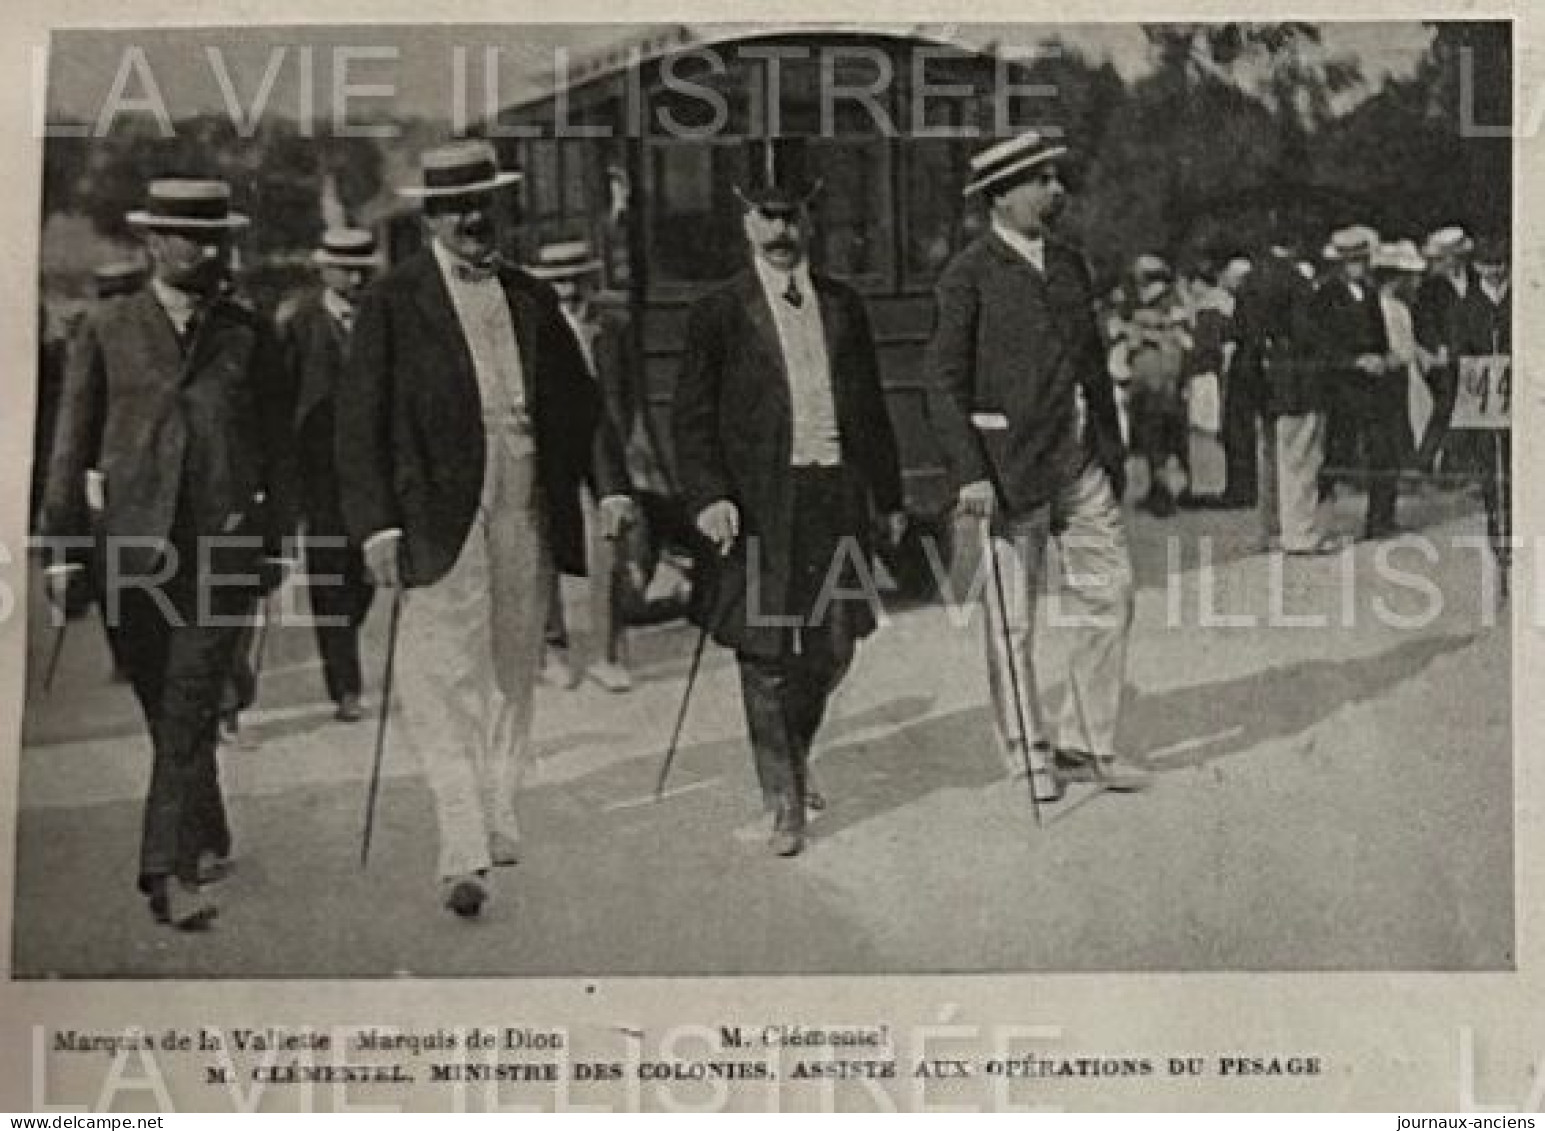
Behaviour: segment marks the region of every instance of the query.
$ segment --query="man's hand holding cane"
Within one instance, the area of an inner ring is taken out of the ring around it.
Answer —
[[[721,499],[704,507],[697,517],[696,524],[700,532],[715,546],[721,557],[729,554],[739,533],[740,516],[736,503],[727,499]]]

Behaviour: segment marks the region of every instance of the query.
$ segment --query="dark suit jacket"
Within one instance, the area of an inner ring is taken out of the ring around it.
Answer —
[[[1420,284],[1412,310],[1414,332],[1419,344],[1430,353],[1436,353],[1445,346],[1450,354],[1449,363],[1454,364],[1460,330],[1461,310],[1466,301],[1479,290],[1479,281],[1475,274],[1467,268],[1466,294],[1462,298],[1448,277],[1436,274],[1428,275]]]
[[[1395,375],[1378,378],[1370,377],[1357,369],[1356,358],[1369,354],[1388,355],[1389,345],[1377,286],[1370,278],[1362,283],[1363,298],[1358,300],[1345,280],[1337,278],[1326,281],[1315,293],[1309,308],[1309,343],[1315,366],[1329,391],[1335,391],[1346,382],[1358,387],[1368,387],[1387,378],[1393,382]],[[1401,373],[1398,378],[1404,388],[1405,375]]]
[[[1478,279],[1474,279],[1456,314],[1455,356],[1481,356],[1496,353],[1511,354],[1512,292],[1511,286],[1500,304],[1493,302],[1481,288]]]
[[[382,529],[401,528],[404,581],[411,586],[432,584],[451,570],[471,529],[484,484],[486,445],[481,399],[471,355],[433,250],[426,248],[373,282],[359,306],[337,405],[339,479],[345,523],[350,536],[360,543]],[[602,414],[599,397],[552,289],[517,268],[501,267],[498,276],[509,303],[526,385],[526,401],[534,432],[537,466],[555,564],[566,572],[582,574],[586,568],[580,484],[592,480],[598,498],[629,491],[620,445]]]
[[[1264,255],[1243,283],[1236,308],[1237,335],[1240,344],[1235,367],[1241,382],[1252,391],[1259,409],[1266,415],[1300,415],[1322,410],[1324,401],[1322,383],[1308,352],[1309,308],[1314,292],[1312,283],[1301,274],[1292,258],[1277,254]]]
[[[1084,464],[1074,433],[1076,388],[1082,387],[1088,411],[1085,442],[1121,491],[1124,455],[1112,385],[1095,316],[1095,300],[1090,275],[1082,256],[1068,244],[1046,239],[1044,276],[991,230],[954,257],[938,283],[936,324],[926,360],[933,423],[956,486],[991,478],[1009,512],[1021,513],[1051,501],[1060,486]],[[984,437],[970,422],[974,413],[996,413],[1007,417],[1007,431]]]
[[[336,468],[336,392],[342,381],[348,344],[345,332],[323,301],[322,290],[307,294],[279,326],[283,353],[297,387],[293,424],[307,521],[313,533],[339,534],[343,532]]]
[[[624,445],[630,479],[634,489],[671,494],[670,484],[662,479],[661,450],[642,385],[642,368],[635,344],[632,321],[624,311],[610,307],[599,307],[592,310],[592,336],[590,347],[594,363],[594,377],[598,385],[605,413],[614,433]]]
[[[712,626],[721,645],[755,653],[777,655],[783,638],[777,626],[747,624],[747,545],[754,539],[758,547],[758,610],[780,614],[788,597],[793,566],[791,464],[793,413],[785,362],[771,310],[756,272],[750,269],[695,303],[690,315],[684,360],[672,403],[676,464],[688,513],[694,516],[714,501],[731,499],[741,512],[741,535],[711,588],[713,599],[698,609],[700,621]],[[861,296],[847,286],[817,274],[811,277],[821,312],[846,481],[846,508],[834,521],[868,554],[873,508],[890,513],[902,506],[900,473],[893,428],[884,400],[868,317]],[[849,609],[856,618],[847,627],[855,639],[873,631],[874,621],[866,604]]]
[[[220,535],[251,541],[251,559],[263,552],[276,556],[294,524],[294,471],[288,426],[294,393],[271,330],[261,318],[226,299],[214,300],[206,309],[186,354],[151,287],[135,294],[103,301],[88,314],[71,343],[41,527],[45,537],[78,537],[91,532],[84,487],[85,472],[93,467],[104,474],[106,501],[94,532],[108,537],[158,539],[181,537]],[[131,545],[121,558],[125,568],[143,572],[155,568],[155,549]]]

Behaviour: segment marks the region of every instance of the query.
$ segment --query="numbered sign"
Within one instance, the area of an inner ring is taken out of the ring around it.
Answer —
[[[1455,429],[1490,430],[1510,430],[1511,388],[1511,355],[1488,355],[1484,356],[1464,356],[1459,359],[1458,389],[1451,426]]]

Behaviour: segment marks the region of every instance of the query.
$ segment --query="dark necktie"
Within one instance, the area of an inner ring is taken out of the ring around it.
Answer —
[[[459,261],[454,264],[454,272],[457,279],[465,283],[480,283],[493,279],[496,275],[500,262],[497,256],[482,264],[474,264],[463,261]]]
[[[204,316],[203,304],[197,304],[192,307],[188,317],[182,329],[178,335],[179,344],[184,354],[188,353],[196,339],[199,328]]]
[[[803,302],[803,296],[799,289],[794,274],[789,274],[788,286],[783,295],[784,300],[795,308],[801,307]]]

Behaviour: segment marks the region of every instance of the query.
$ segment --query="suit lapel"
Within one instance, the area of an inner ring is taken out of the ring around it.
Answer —
[[[499,278],[510,312],[524,387],[523,392],[526,403],[534,407],[538,395],[536,344],[539,332],[538,315],[531,297],[519,284],[512,272],[501,270]]]
[[[838,345],[841,339],[843,328],[841,324],[842,311],[834,299],[833,294],[824,277],[812,275],[812,284],[816,293],[834,405],[840,405],[842,401],[841,372],[843,367],[838,364]]]
[[[453,300],[432,249],[425,248],[416,269],[418,276],[414,289],[416,303],[434,330],[436,340],[456,343],[451,351],[451,382],[473,397],[476,405],[480,400],[470,349],[454,307]]]
[[[786,389],[788,381],[787,367],[769,299],[754,267],[742,277],[740,288],[742,300],[740,304],[765,352],[772,358],[782,378],[782,387]]]
[[[990,244],[1000,259],[1026,280],[1032,284],[1039,294],[1047,290],[1048,276],[1053,264],[1052,246],[1049,240],[1043,242],[1043,269],[1039,269],[1005,241],[996,231],[992,231],[989,236]]]
[[[191,369],[187,364],[175,330],[169,317],[155,296],[151,287],[147,286],[132,299],[137,318],[144,334],[146,353],[153,371],[162,376],[168,384],[180,383]]]

